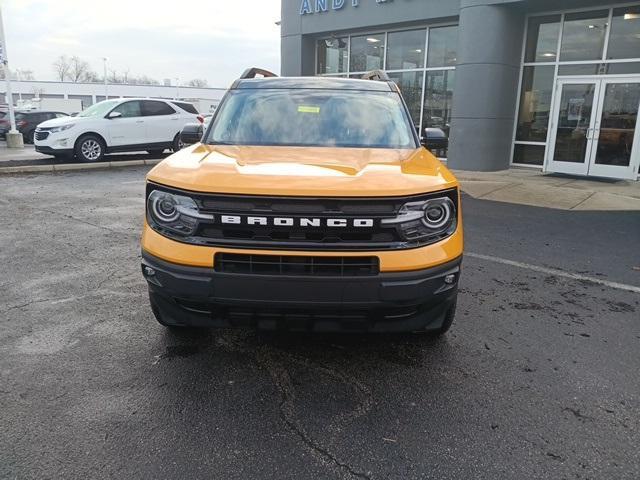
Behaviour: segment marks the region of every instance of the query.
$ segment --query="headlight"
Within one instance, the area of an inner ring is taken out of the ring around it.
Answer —
[[[69,129],[75,126],[75,124],[68,124],[66,125],[61,126],[57,127],[53,127],[48,130],[52,133],[54,133],[61,132]]]
[[[214,216],[200,213],[197,205],[193,199],[189,197],[158,190],[153,190],[149,195],[147,202],[147,218],[151,226],[161,229],[165,229],[171,232],[186,236],[191,235],[195,232],[199,219],[213,220]]]
[[[412,202],[404,204],[395,218],[382,219],[382,224],[390,226],[395,225],[400,235],[405,241],[424,245],[438,241],[454,233],[457,223],[456,205],[450,197],[442,196],[420,201]]]

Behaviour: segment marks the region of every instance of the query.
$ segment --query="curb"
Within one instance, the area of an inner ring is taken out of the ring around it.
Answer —
[[[0,167],[0,175],[5,174],[36,173],[51,173],[69,171],[77,171],[114,168],[134,166],[153,165],[160,163],[163,159],[152,159],[148,160],[128,160],[108,162],[86,163],[82,163],[47,165],[16,166],[10,167]]]

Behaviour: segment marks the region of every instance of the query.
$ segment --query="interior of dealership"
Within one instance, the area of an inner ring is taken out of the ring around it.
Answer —
[[[511,66],[506,54],[494,64],[503,63],[513,69],[513,87],[505,80],[510,73],[492,80],[493,85],[500,82],[506,98],[512,95],[513,99],[506,107],[510,116],[508,128],[500,128],[500,136],[507,142],[503,151],[512,165],[538,168],[544,171],[624,179],[637,179],[640,163],[640,129],[637,121],[640,104],[640,4],[613,4],[552,11],[546,10],[534,11],[526,7],[533,2],[504,2],[515,4],[521,15],[508,18],[511,23],[517,22],[517,54]],[[473,63],[473,58],[461,58],[460,51],[471,50],[461,42],[473,37],[464,32],[463,9],[458,17],[424,22],[393,23],[386,27],[356,28],[314,33],[312,39],[315,60],[312,73],[303,65],[302,74],[359,78],[366,71],[383,68],[401,88],[417,129],[423,136],[426,129],[439,129],[448,137],[453,128],[450,144],[456,142],[456,108],[461,113],[463,100],[483,95],[480,77],[477,92],[461,92],[462,86],[456,87],[456,71]],[[330,26],[330,13],[320,12],[302,17],[303,45],[310,35],[304,35],[305,21],[314,30],[325,28],[318,23],[326,19]],[[449,153],[446,145],[434,152],[445,159]],[[463,89],[468,90],[474,81],[467,79]],[[287,74],[286,62],[283,58],[283,73]],[[396,2],[391,8],[405,5]]]

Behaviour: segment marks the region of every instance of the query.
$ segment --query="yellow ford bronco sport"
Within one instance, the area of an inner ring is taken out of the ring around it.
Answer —
[[[142,272],[148,283],[151,307],[159,323],[170,328],[195,326],[216,327],[241,326],[272,330],[366,332],[426,331],[441,334],[448,330],[454,318],[463,247],[459,186],[454,176],[432,154],[422,147],[398,87],[380,71],[363,80],[335,78],[281,78],[260,69],[250,69],[230,87],[200,141],[166,158],[148,173],[146,187],[146,215],[142,240]]]

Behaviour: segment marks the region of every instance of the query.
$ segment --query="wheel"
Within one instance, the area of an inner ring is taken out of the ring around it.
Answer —
[[[176,152],[182,149],[186,146],[182,141],[180,138],[180,133],[178,133],[174,138],[173,142],[172,143],[172,152]]]
[[[434,336],[441,336],[447,333],[450,329],[453,323],[455,316],[457,301],[457,296],[452,305],[447,312],[443,324],[439,329],[430,332],[428,332]]]
[[[149,293],[149,299],[151,308],[155,318],[159,324],[163,326],[173,333],[178,333],[189,332],[195,330],[195,327],[191,327],[186,325],[182,325],[174,323],[168,321],[169,316],[164,316],[160,308],[153,299],[152,295]]]
[[[155,149],[153,150],[147,150],[147,153],[151,155],[158,156],[164,153],[164,149]]]
[[[98,136],[89,134],[82,137],[76,142],[75,151],[77,158],[85,162],[97,162],[101,160],[105,153],[105,148],[104,141]]]
[[[32,131],[27,132],[24,137],[24,143],[29,144],[34,144],[34,142],[35,130],[30,130]]]

